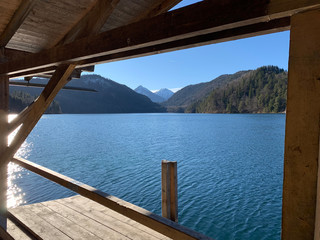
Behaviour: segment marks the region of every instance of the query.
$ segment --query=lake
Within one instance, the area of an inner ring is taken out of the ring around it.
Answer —
[[[39,164],[161,215],[161,160],[178,161],[178,207],[179,223],[218,240],[235,239],[280,239],[281,227],[281,217],[285,118],[285,114],[110,114],[88,115],[44,115],[36,127],[18,152],[19,156]],[[72,192],[28,171],[11,164],[9,168],[10,179],[9,203],[10,207],[72,196]]]

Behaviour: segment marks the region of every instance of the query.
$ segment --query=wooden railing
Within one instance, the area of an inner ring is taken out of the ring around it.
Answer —
[[[105,206],[150,228],[164,235],[173,239],[211,239],[211,238],[180,225],[163,217],[157,215],[144,209],[125,201],[108,194],[90,186],[63,175],[44,167],[21,158],[13,158],[12,162],[39,175],[65,187],[81,195]]]

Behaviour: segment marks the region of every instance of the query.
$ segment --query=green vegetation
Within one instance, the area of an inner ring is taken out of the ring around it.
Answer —
[[[228,83],[224,86],[214,89],[207,97],[188,106],[185,112],[202,113],[276,113],[285,111],[286,107],[287,83],[287,72],[275,66],[266,66],[253,71],[249,71],[237,79]]]
[[[165,102],[161,105],[166,106],[169,112],[184,112],[189,105],[201,100],[206,97],[215,89],[224,86],[230,82],[235,81],[241,77],[249,71],[241,71],[234,74],[228,74],[222,75],[215,79],[211,81],[187,86],[177,92],[170,98]]]
[[[57,95],[53,104],[56,108],[57,101],[61,107],[60,112],[65,113],[79,114],[82,113],[136,113],[159,112],[164,112],[167,110],[158,104],[152,102],[149,98],[134,91],[126,86],[95,74],[82,75],[80,79],[75,79],[66,84],[69,86],[95,89],[99,92],[89,92],[65,90],[61,90]],[[31,95],[32,96],[37,96],[41,93],[42,89],[29,87],[11,86],[10,93],[22,91]],[[30,81],[37,83],[46,84],[48,80],[41,78],[34,78]],[[32,102],[33,98],[24,105],[25,106]]]
[[[10,112],[13,113],[18,113],[31,104],[36,98],[36,97],[30,95],[30,94],[23,91],[13,91],[9,96],[9,104]],[[58,102],[54,100],[47,110],[46,113],[61,113],[61,108]]]

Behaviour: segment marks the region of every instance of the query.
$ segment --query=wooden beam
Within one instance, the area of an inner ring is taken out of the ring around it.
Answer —
[[[28,77],[32,77],[37,75],[41,75],[52,76],[57,68],[56,66],[50,66],[52,67],[47,67],[39,69],[29,71],[21,72],[17,74],[15,74],[9,75],[9,78],[15,78]],[[76,66],[76,70],[80,70],[82,72],[94,72],[94,65],[88,64],[88,65],[81,67],[83,66]]]
[[[28,115],[30,111],[33,108],[29,107],[27,107],[21,111],[14,119],[10,121],[8,128],[8,132],[9,134],[11,133],[17,128],[21,125]]]
[[[15,137],[12,141],[10,145],[6,150],[0,157],[0,161],[2,160],[4,161],[9,158],[9,161],[20,147],[41,117],[47,108],[51,103],[57,94],[64,86],[68,81],[69,76],[75,68],[75,65],[72,64],[68,65],[63,65],[59,66],[54,74],[38,98],[27,108],[19,115],[16,117],[20,120],[16,122],[13,124],[17,125],[22,122],[22,125]],[[12,129],[12,123],[10,123],[10,129]]]
[[[260,23],[234,29],[227,30],[206,34],[184,39],[161,44],[154,45],[149,47],[145,47],[137,49],[126,51],[93,58],[85,60],[81,62],[81,66],[85,66],[92,63],[96,64],[124,60],[133,58],[146,56],[163,53],[195,47],[212,44],[235,40],[257,36],[267,34],[289,30],[290,28],[290,17],[285,17],[287,18],[276,19],[268,22]]]
[[[11,79],[25,77],[31,77],[31,78],[36,75],[43,74],[54,73],[54,71],[58,68],[55,65],[53,66],[40,68],[32,70],[22,71],[24,72],[17,72],[19,73],[9,75],[10,80]]]
[[[282,220],[282,240],[296,240],[300,239],[309,240],[320,240],[320,181],[319,169],[320,165],[319,158],[320,108],[320,11],[317,10],[293,15],[291,21],[290,52],[289,59],[288,88],[286,120],[285,150],[284,159],[284,172],[283,195]]]
[[[14,240],[14,239],[7,231],[0,227],[0,239],[7,240]]]
[[[66,35],[57,45],[63,45],[72,42],[77,39],[78,39],[92,35],[98,34],[105,23],[110,16],[117,4],[118,4],[119,0],[105,0],[103,1],[98,1],[92,9],[88,12],[86,16],[79,21]]]
[[[21,158],[13,158],[11,161],[39,175],[65,187],[79,194],[103,205],[152,229],[161,233],[173,239],[182,239],[186,240],[191,239],[212,239],[169,220],[154,214],[146,210],[120,199],[92,187],[68,177],[36,164]]]
[[[30,83],[22,81],[10,81],[9,84],[10,86],[14,85],[12,86],[32,87],[39,88],[45,88],[46,86],[46,84],[36,83]],[[61,89],[68,90],[80,91],[93,92],[97,92],[97,90],[91,88],[75,87],[70,86],[66,86]],[[9,133],[10,131],[15,129],[11,129],[11,123],[15,121],[13,120],[14,121],[10,122],[10,126]],[[24,115],[25,115],[24,111],[20,112]]]
[[[20,5],[19,7],[14,14],[11,20],[4,31],[0,36],[0,47],[5,47],[10,40],[21,25],[32,9],[35,4],[37,0],[23,0]]]
[[[140,17],[134,20],[136,21],[140,21],[140,20],[152,17],[159,15],[168,11],[180,2],[183,0],[163,0],[155,3],[152,8],[139,16]]]
[[[31,53],[23,51],[13,49],[9,49],[9,48],[4,47],[2,48],[1,49],[0,57],[1,62],[6,62],[15,60],[21,58],[23,58],[33,53]]]
[[[205,1],[182,8],[148,19],[122,27],[108,31],[92,37],[84,38],[69,44],[44,51],[29,57],[0,65],[0,74],[14,74],[24,71],[34,70],[40,68],[58,65],[67,62],[77,62],[77,64],[84,65],[84,61],[88,64],[92,64],[91,59],[97,57],[159,45],[200,36],[221,31],[238,29],[242,27],[268,22],[274,19],[289,17],[296,12],[304,11],[311,8],[319,8],[320,4],[318,0],[311,0],[307,1],[299,0],[292,1],[286,0],[265,0],[256,2],[239,0],[227,1]],[[255,36],[252,32],[251,36]]]
[[[107,55],[99,57],[96,57],[81,61],[81,65],[77,66],[78,67],[89,66],[93,64],[105,63],[133,58],[146,56],[178,50],[199,46],[229,41],[271,33],[289,30],[290,28],[290,17],[285,18],[277,19],[262,23],[255,24],[239,28],[206,34],[162,44],[153,45],[153,46],[136,49]],[[37,74],[37,72],[41,73],[46,71],[50,72],[51,68],[41,68],[30,71],[22,71],[18,73],[9,75],[10,78],[14,78],[19,77],[28,76]],[[53,65],[52,69],[56,68]]]
[[[3,155],[7,148],[8,144],[8,121],[9,99],[9,80],[7,76],[2,76],[0,79],[0,155]],[[7,164],[9,159],[1,159],[0,162],[0,227],[5,231],[7,228],[7,218],[6,214],[7,210]]]

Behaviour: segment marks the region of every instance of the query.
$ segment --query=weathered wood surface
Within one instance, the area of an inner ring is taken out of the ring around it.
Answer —
[[[128,218],[97,203],[81,196],[76,196],[68,198],[22,206],[9,210],[10,214],[17,220],[25,225],[25,227],[32,231],[37,238],[48,239],[121,239],[169,239],[169,238]],[[12,236],[21,234],[20,230],[16,228],[9,228],[9,232]]]
[[[8,142],[8,119],[9,97],[9,80],[7,76],[2,76],[0,79],[0,156],[4,155],[5,151],[7,150]],[[2,158],[0,161],[0,227],[6,230],[7,222],[6,216],[7,194],[7,164],[9,159]]]
[[[8,234],[7,230],[1,227],[0,228],[0,239],[3,240],[14,240],[13,236],[9,233]]]
[[[39,97],[29,106],[25,109],[17,116],[17,120],[9,123],[9,129],[11,130],[18,127],[21,123],[22,125],[15,137],[8,148],[4,152],[0,157],[0,161],[5,159],[8,163],[16,152],[40,119],[43,114],[51,103],[57,94],[66,84],[70,75],[75,68],[75,65],[71,64],[69,65],[65,65],[59,66],[46,86],[43,90]]]
[[[208,237],[169,220],[123,200],[108,194],[90,186],[58,173],[22,158],[12,158],[12,162],[13,162],[37,174],[63,186],[79,194],[115,211],[152,229],[173,239],[212,239]]]
[[[119,5],[112,0],[44,0],[39,0],[36,4],[31,12],[9,42],[8,45],[9,48],[18,49],[30,52],[36,52],[53,47],[58,43],[72,30],[75,26],[78,31],[77,24],[90,13],[96,4],[109,4],[113,21],[104,21],[104,27],[109,28],[117,27],[125,25],[129,23],[131,19],[135,19],[147,10],[151,10],[155,3],[161,4],[161,0],[121,0]],[[3,5],[13,5],[17,10],[18,4],[12,4],[17,1],[21,3],[28,0],[5,0]],[[2,22],[2,15],[5,15],[8,7],[5,6],[4,10],[0,9],[1,16],[0,21],[0,30],[2,30],[2,25],[8,24],[8,20]],[[102,7],[100,13],[104,14]],[[90,27],[91,23],[87,25]]]
[[[295,240],[302,239],[307,240],[320,239],[320,204],[319,145],[320,123],[320,16],[320,10],[317,10],[294,15],[291,20],[291,31],[287,103],[284,166],[283,201],[282,216],[282,240]]]
[[[234,0],[232,1],[205,1],[135,23],[105,32],[95,36],[90,36],[62,46],[49,49],[36,54],[33,54],[23,59],[6,63],[0,64],[0,74],[16,74],[22,71],[28,71],[38,69],[45,67],[51,67],[69,61],[77,62],[77,65],[92,64],[96,64],[95,58],[139,49],[143,48],[156,46],[160,44],[166,44],[177,41],[181,41],[179,47],[187,45],[183,40],[207,34],[236,29],[261,23],[266,23],[273,20],[289,17],[296,12],[304,11],[311,8],[320,8],[319,0],[301,1],[276,0],[270,1],[259,1],[254,5],[252,1]],[[252,29],[259,32],[259,29]],[[108,61],[105,58],[103,62]]]
[[[117,4],[118,4],[119,0],[106,0],[102,1],[97,1],[93,8],[88,12],[86,16],[81,19],[64,37],[57,45],[63,45],[71,42],[77,39],[90,35],[94,35],[100,32],[101,29],[109,17],[112,13]]]
[[[171,162],[166,160],[162,160],[161,166],[162,182],[162,216],[176,222],[178,222],[178,206],[177,185],[177,162]]]
[[[7,232],[3,234],[5,235],[6,233],[7,237],[8,238],[2,237],[6,240],[8,239],[9,240],[13,239],[16,240],[32,240],[37,239],[34,237],[28,232],[20,225],[16,222],[14,222],[10,219],[8,219],[7,228]],[[9,238],[8,236],[9,234]]]
[[[37,0],[23,0],[10,21],[6,27],[6,29],[1,33],[0,38],[0,47],[5,47],[15,33],[21,25],[32,9],[35,4]]]

